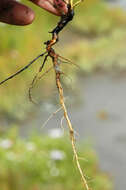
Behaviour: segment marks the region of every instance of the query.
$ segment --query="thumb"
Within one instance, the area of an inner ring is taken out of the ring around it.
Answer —
[[[0,21],[6,23],[16,25],[26,25],[32,23],[32,22],[34,19],[34,13],[31,9],[24,5],[20,3],[13,0],[0,0]]]

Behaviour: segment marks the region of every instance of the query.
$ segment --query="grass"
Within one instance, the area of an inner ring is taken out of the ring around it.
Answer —
[[[0,137],[0,188],[3,190],[21,190],[19,189],[27,190],[48,190],[52,189],[57,190],[64,190],[62,189],[71,190],[83,190],[82,185],[80,181],[80,176],[76,167],[74,163],[72,150],[68,138],[64,135],[57,129],[57,132],[62,135],[56,137],[52,136],[52,131],[46,136],[34,133],[27,139],[22,139],[18,136],[16,128],[13,128],[6,133],[2,133]],[[106,173],[100,171],[98,164],[98,160],[96,154],[92,149],[89,143],[83,143],[79,149],[80,162],[82,167],[85,171],[89,185],[94,190],[112,190],[113,188],[112,184]],[[56,135],[56,129],[55,132]]]

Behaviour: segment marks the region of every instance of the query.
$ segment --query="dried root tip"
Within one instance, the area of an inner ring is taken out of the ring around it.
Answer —
[[[32,88],[34,87],[30,87],[28,91],[28,93],[29,101],[36,105],[38,105],[38,104],[32,97]]]

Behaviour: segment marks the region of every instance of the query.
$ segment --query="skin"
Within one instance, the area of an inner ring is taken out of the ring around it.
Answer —
[[[27,25],[32,23],[35,17],[35,15],[32,9],[20,3],[15,1],[16,0],[0,0],[0,22],[3,22],[8,24],[17,25],[24,26],[22,25]],[[67,7],[66,3],[62,0],[28,0],[40,7],[55,15],[60,16],[67,13]]]

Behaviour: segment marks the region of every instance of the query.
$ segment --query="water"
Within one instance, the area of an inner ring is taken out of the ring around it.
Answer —
[[[126,179],[125,181],[126,171],[126,150],[125,152],[126,146],[126,103],[125,99],[126,95],[126,76],[122,77],[123,76],[114,76],[111,74],[105,74],[96,74],[88,77],[82,80],[80,85],[81,91],[81,95],[83,98],[83,103],[80,108],[75,110],[71,113],[72,117],[72,122],[75,124],[73,125],[79,127],[76,129],[80,135],[80,138],[84,139],[87,137],[91,137],[95,145],[95,148],[99,157],[100,165],[101,169],[108,172],[112,177],[115,186],[114,190],[124,190],[126,185]]]
[[[126,9],[126,0],[107,0],[107,1],[110,5],[119,7],[119,6],[124,9]]]

